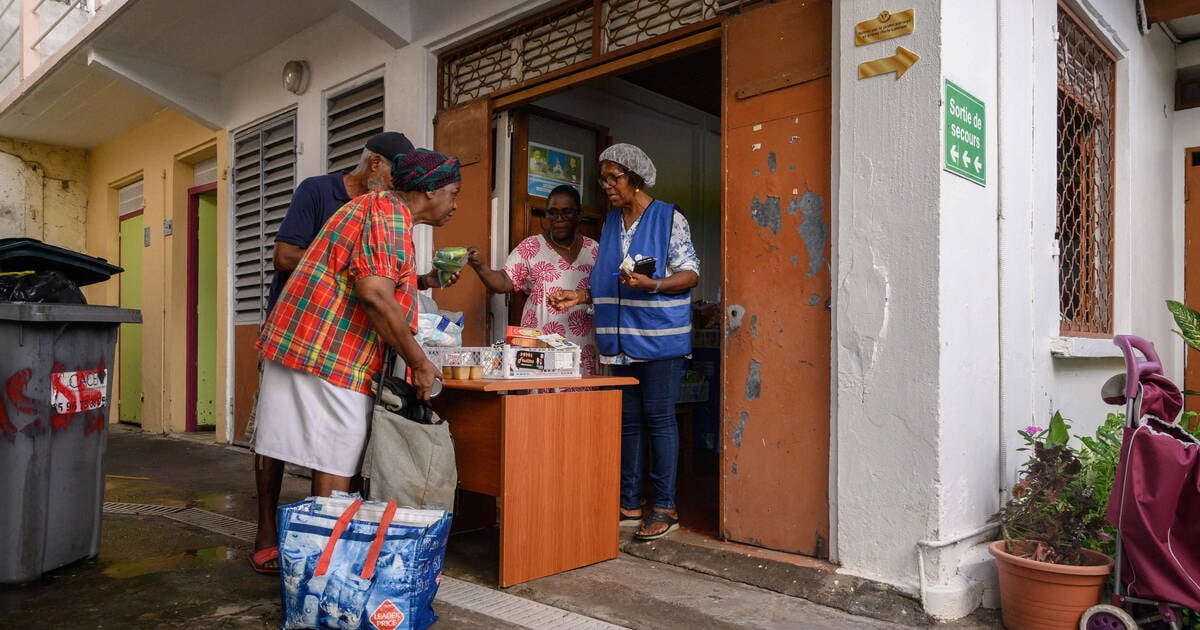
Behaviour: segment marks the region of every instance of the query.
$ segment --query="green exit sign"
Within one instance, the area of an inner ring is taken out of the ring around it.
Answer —
[[[947,79],[945,83],[944,116],[944,170],[986,187],[987,156],[986,137],[986,108],[983,102]]]

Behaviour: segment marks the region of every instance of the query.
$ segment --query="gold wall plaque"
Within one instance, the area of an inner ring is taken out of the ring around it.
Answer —
[[[855,45],[860,46],[910,34],[914,31],[915,21],[915,9],[909,9],[897,13],[881,12],[877,18],[860,22],[855,27]]]

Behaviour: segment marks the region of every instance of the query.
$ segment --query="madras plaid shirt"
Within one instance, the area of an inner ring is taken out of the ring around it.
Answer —
[[[372,396],[371,381],[381,367],[380,340],[354,290],[356,280],[370,276],[383,276],[396,282],[395,298],[400,304],[413,331],[417,331],[417,289],[411,233],[412,219],[410,210],[390,192],[371,192],[351,200],[331,217],[308,248],[288,281],[262,329],[256,345],[262,356],[291,368],[313,374],[336,386]]]

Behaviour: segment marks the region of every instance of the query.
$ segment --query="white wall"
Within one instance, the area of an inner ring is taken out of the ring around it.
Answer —
[[[720,145],[720,119],[622,80],[609,79],[600,83],[586,86],[538,101],[535,105],[607,126],[614,143],[627,142],[644,149],[654,162],[657,172],[657,185],[649,191],[652,196],[679,205],[689,222],[697,254],[701,261],[701,283],[693,293],[693,298],[716,301],[721,282],[720,262],[721,248],[720,202],[721,198]],[[595,177],[593,155],[589,163],[594,172],[585,173],[585,177]]]
[[[363,76],[380,76],[387,61],[396,53],[392,48],[340,13],[335,14],[299,33],[222,77],[221,92],[228,113],[228,127],[235,131],[293,107],[297,108],[297,129],[302,151],[297,158],[297,175],[299,179],[324,173],[323,147],[325,143],[324,101],[333,91]],[[280,77],[283,66],[290,59],[302,59],[308,62],[311,72],[310,86],[302,95],[293,95],[284,88]],[[385,91],[390,97],[391,86],[385,83]],[[313,42],[331,42],[326,46],[317,46]],[[391,108],[390,98],[385,107],[385,115]]]
[[[926,538],[933,540],[950,540],[979,529],[998,508],[999,397],[998,190],[997,6],[989,3],[942,2],[941,22],[942,77],[984,102],[985,187],[940,169],[940,266],[939,297],[940,393],[939,400],[940,436],[936,498],[938,513]],[[970,551],[970,543],[927,551],[927,578],[942,600],[927,599],[926,607],[936,615],[958,617],[976,607],[982,592],[981,586],[958,573],[960,562]],[[944,116],[950,105],[944,98],[940,114]]]
[[[833,248],[834,299],[835,433],[836,558],[846,571],[916,591],[916,543],[936,529],[939,510],[934,490],[938,479],[939,421],[939,224],[941,55],[938,28],[940,4],[937,0],[913,1],[919,26],[913,35],[860,47],[853,46],[854,24],[896,7],[880,0],[866,0],[835,4],[834,35],[837,88],[833,138],[835,143],[836,233]],[[922,57],[899,81],[889,75],[858,81],[857,63],[893,54],[897,44],[914,51]]]
[[[336,13],[285,41],[221,78],[221,95],[228,113],[228,128],[235,131],[294,107],[297,111],[298,139],[303,149],[297,160],[297,176],[301,178],[324,173],[324,99],[363,80],[385,76],[385,117],[387,129],[404,132],[417,147],[433,147],[433,118],[436,111],[436,56],[430,49],[454,46],[473,34],[495,28],[546,6],[549,0],[452,0],[435,4],[418,2],[413,5],[413,43],[396,50],[343,13]],[[292,59],[306,59],[313,74],[306,93],[296,96],[283,89],[280,75],[283,64]],[[428,226],[418,226],[414,233],[419,271],[426,271],[432,250],[432,236]]]

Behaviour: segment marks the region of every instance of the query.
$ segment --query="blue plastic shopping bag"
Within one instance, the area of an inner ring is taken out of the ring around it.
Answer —
[[[394,502],[365,501],[361,499],[319,497],[278,508],[280,567],[284,618],[280,628],[319,628],[389,630],[425,630],[438,619],[431,606],[440,581],[451,517],[446,511],[397,508]]]

